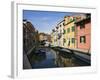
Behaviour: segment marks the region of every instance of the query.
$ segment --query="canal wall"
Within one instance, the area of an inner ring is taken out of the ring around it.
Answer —
[[[32,51],[33,51],[35,47],[32,47],[27,53],[23,52],[23,69],[32,69],[31,63],[30,62],[30,58],[32,55]]]
[[[32,68],[28,58],[26,54],[23,54],[23,69],[31,69]]]
[[[73,55],[80,60],[81,60],[86,63],[89,64],[91,64],[91,55],[88,53],[83,51],[71,49],[64,48],[58,47],[54,47],[51,49],[53,49],[60,52],[65,52],[63,53],[68,55],[66,56],[70,56]]]

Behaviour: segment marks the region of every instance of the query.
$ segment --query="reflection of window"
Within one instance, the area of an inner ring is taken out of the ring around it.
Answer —
[[[80,29],[85,28],[85,25],[82,21],[80,24]]]
[[[72,38],[72,43],[75,43],[75,38]]]
[[[67,31],[68,34],[70,32],[70,28],[68,28]]]
[[[80,43],[86,43],[86,37],[84,36],[80,36]]]
[[[73,25],[72,27],[72,32],[74,32],[75,31],[75,27]]]

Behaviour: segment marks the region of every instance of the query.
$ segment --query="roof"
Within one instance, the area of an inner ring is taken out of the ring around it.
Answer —
[[[84,21],[90,22],[91,18],[92,17],[87,17],[87,18],[77,21],[74,23],[78,25],[80,23]]]

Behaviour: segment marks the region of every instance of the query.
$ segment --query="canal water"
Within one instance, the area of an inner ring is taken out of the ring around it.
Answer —
[[[84,66],[90,66],[84,62],[83,62],[75,57],[75,55],[71,54],[69,56],[69,53],[60,52],[49,48],[43,48],[41,49],[45,52],[43,53],[33,53],[33,54],[30,60],[31,64],[33,69],[40,68],[49,68],[64,67],[69,67]]]

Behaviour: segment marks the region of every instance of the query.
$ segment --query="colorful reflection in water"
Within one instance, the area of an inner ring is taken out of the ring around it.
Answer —
[[[82,60],[77,59],[74,54],[67,53],[59,51],[54,50],[49,48],[42,48],[42,50],[41,48],[42,52],[34,53],[33,54],[30,60],[31,64],[33,69],[40,68],[49,68],[64,67],[69,67],[84,66],[88,66],[90,65],[86,63],[81,61]]]

